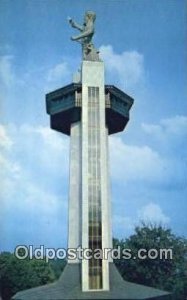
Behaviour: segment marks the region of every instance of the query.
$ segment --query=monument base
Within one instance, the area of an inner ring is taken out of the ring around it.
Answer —
[[[142,285],[136,284],[130,282],[124,281],[113,263],[110,263],[110,291],[104,291],[82,292],[81,285],[81,269],[79,263],[72,264],[67,264],[63,272],[58,281],[54,283],[18,292],[12,299],[27,300],[44,300],[42,299],[51,300],[74,299],[132,299],[154,299],[165,300],[172,299],[171,294],[160,290]]]

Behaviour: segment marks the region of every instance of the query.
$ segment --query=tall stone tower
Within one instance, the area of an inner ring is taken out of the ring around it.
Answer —
[[[105,84],[104,75],[104,64],[99,57],[99,54],[92,42],[94,31],[94,22],[96,17],[94,12],[88,11],[85,16],[83,27],[70,19],[69,23],[80,31],[80,35],[71,38],[82,43],[82,58],[81,72],[74,79],[73,83],[52,92],[46,95],[47,112],[50,116],[50,124],[53,129],[70,136],[70,164],[68,242],[68,248],[75,249],[79,247],[93,251],[97,250],[112,249],[111,211],[109,179],[108,152],[108,135],[123,131],[129,119],[129,112],[133,102],[132,98],[114,86]],[[24,291],[16,294],[13,299],[111,299],[161,299],[167,299],[167,293],[155,289],[126,282],[121,277],[115,267],[110,256],[106,259],[101,258],[97,259],[92,255],[90,259],[69,259],[66,267],[60,278],[56,283]]]
[[[108,135],[123,130],[129,118],[129,110],[134,100],[115,87],[104,85],[104,66],[102,61],[83,61],[81,71],[81,82],[72,84],[47,95],[47,110],[51,117],[51,128],[66,134],[70,135],[70,173],[69,196],[69,221],[68,248],[76,249],[79,245],[84,249],[101,249],[112,248],[110,197],[108,161]],[[82,263],[82,290],[86,291],[99,289],[104,290],[109,290],[109,265],[110,259],[106,260],[83,259],[81,262],[77,260],[69,260],[69,264]]]
[[[129,111],[133,103],[133,99],[115,87],[105,85],[104,78],[104,63],[100,60],[98,52],[94,47],[91,41],[95,16],[94,12],[87,12],[85,16],[85,22],[83,28],[70,19],[70,23],[75,27],[81,30],[81,35],[72,39],[81,40],[83,51],[83,58],[81,69],[80,78],[76,78],[77,82],[51,93],[46,96],[47,102],[47,111],[50,115],[51,123],[51,128],[66,134],[70,135],[70,179],[69,202],[69,227],[68,248],[77,248],[80,244],[83,249],[112,249],[111,217],[108,160],[108,135],[118,132],[123,130],[129,119]],[[69,261],[70,264],[81,263],[82,291],[99,290],[107,291],[110,289],[109,278],[109,265],[111,259],[93,259],[86,259]]]

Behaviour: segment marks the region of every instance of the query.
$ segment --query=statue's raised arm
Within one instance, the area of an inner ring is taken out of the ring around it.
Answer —
[[[72,36],[71,39],[74,41],[80,42],[82,45],[83,55],[83,59],[86,60],[98,61],[99,59],[98,51],[95,49],[92,40],[92,38],[94,34],[95,29],[94,28],[94,24],[96,17],[96,16],[95,12],[91,11],[87,11],[85,14],[83,26],[80,25],[70,18],[69,21],[70,25],[74,28],[78,29],[81,33],[80,34],[76,36]]]
[[[81,31],[85,30],[83,29],[85,28],[74,21],[70,18],[69,17],[69,22],[73,28],[75,28]]]

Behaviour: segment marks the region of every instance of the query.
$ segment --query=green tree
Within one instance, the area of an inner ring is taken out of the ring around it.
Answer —
[[[178,237],[172,233],[170,229],[164,228],[160,225],[147,224],[143,223],[135,228],[135,233],[127,239],[120,241],[114,238],[114,249],[119,245],[121,249],[131,249],[132,255],[132,259],[121,259],[114,261],[124,279],[134,282],[170,291],[174,294],[174,299],[186,299],[187,293],[187,240],[184,238]],[[165,257],[160,258],[160,256],[154,259],[147,258],[143,259],[138,259],[137,256],[139,249],[145,249],[148,251],[151,249],[156,249],[159,254],[161,249],[172,249],[172,257],[165,258]]]
[[[42,260],[35,260],[37,259],[30,260],[26,259],[22,260],[17,259],[14,255],[8,252],[4,252],[0,254],[0,294],[3,300],[8,300],[18,291],[49,283],[55,281],[55,276],[54,272],[48,263]]]

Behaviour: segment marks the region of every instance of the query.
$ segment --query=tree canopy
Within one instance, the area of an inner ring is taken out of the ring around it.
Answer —
[[[60,273],[60,267],[62,270],[62,266],[60,265],[56,268],[56,262],[52,262],[48,263],[43,260],[32,259],[32,260],[27,259],[21,260],[17,258],[12,254],[8,252],[2,252],[0,255],[0,295],[3,300],[8,300],[17,292],[26,289],[46,284],[52,282],[57,279]],[[60,264],[64,265],[64,262]]]
[[[125,240],[114,239],[114,249],[119,245],[121,249],[130,249],[134,256],[130,259],[121,258],[114,261],[124,279],[130,281],[173,292],[175,300],[180,299],[186,299],[187,293],[187,239],[174,235],[171,230],[158,225],[141,223],[143,224],[135,228],[135,233]],[[143,259],[137,258],[138,249],[145,249],[147,252],[151,249],[155,249],[158,251],[152,251],[154,255],[154,252],[165,254],[159,249],[172,249],[172,257],[168,256],[167,259],[163,254],[161,258],[159,254],[154,260],[147,257]]]

